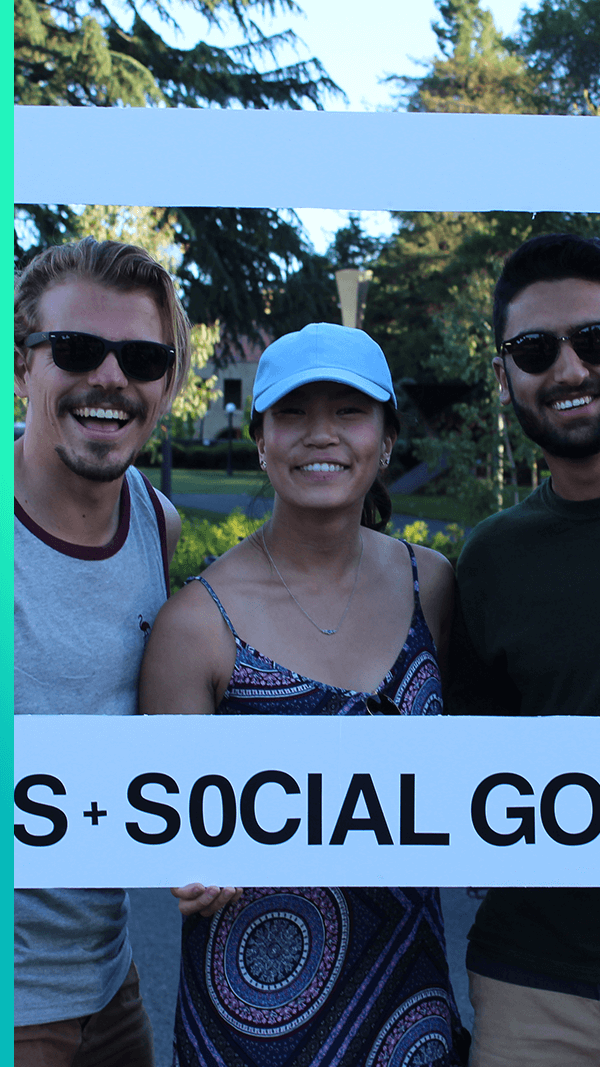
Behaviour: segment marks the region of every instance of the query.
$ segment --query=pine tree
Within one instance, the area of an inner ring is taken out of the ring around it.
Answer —
[[[15,103],[46,105],[144,106],[161,103],[170,106],[205,107],[211,105],[225,107],[235,103],[247,108],[289,107],[299,109],[307,101],[320,109],[325,92],[341,93],[315,58],[260,73],[255,62],[270,56],[274,63],[280,46],[297,41],[292,31],[267,37],[259,30],[251,16],[250,8],[273,14],[278,10],[300,11],[293,0],[182,0],[204,16],[209,25],[220,25],[224,14],[233,15],[242,37],[240,45],[229,49],[212,46],[201,41],[189,49],[172,48],[143,19],[134,0],[128,0],[125,10],[132,16],[129,26],[100,0],[15,0]],[[169,0],[153,0],[152,6],[163,22],[177,28]]]
[[[543,103],[548,113],[600,115],[600,0],[543,0],[536,12],[525,7],[521,14],[519,31],[514,42],[507,42],[514,53],[521,56],[537,79]]]
[[[477,0],[435,0],[443,21],[432,24],[442,56],[423,64],[429,68],[422,78],[411,78],[394,75],[386,79],[400,89],[397,99],[399,103],[406,103],[409,111],[426,112],[493,113],[537,113],[540,106],[537,90],[537,78],[527,67],[524,59],[509,50],[495,26],[491,12],[482,9]]]

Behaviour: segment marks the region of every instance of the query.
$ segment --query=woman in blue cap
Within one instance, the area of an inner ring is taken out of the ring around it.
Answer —
[[[378,476],[388,464],[399,426],[391,375],[381,348],[361,331],[319,322],[282,337],[269,346],[258,363],[250,429],[275,492],[272,517],[261,529],[211,564],[202,577],[190,580],[160,611],[149,642],[141,682],[141,711],[160,713],[363,715],[392,710],[408,715],[440,713],[442,709],[440,667],[446,647],[452,604],[453,575],[449,563],[437,553],[383,535],[392,507]],[[236,1067],[454,1067],[465,1062],[464,1037],[449,980],[438,890],[385,888],[221,889],[196,885],[176,890],[184,916],[182,972],[177,1010],[174,1065]]]

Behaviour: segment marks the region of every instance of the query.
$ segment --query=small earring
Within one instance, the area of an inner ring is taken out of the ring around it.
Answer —
[[[259,463],[261,470],[265,471],[267,468],[266,458],[261,457]]]
[[[389,457],[387,454],[383,454],[380,460],[379,464],[380,468],[385,468],[388,466],[389,462]]]

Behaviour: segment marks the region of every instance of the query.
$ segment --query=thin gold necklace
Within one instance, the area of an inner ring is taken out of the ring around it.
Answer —
[[[359,530],[359,537],[361,546],[359,559],[353,586],[347,603],[343,613],[335,629],[325,629],[321,628],[301,605],[293,593],[290,589],[275,563],[267,546],[264,533],[264,527],[261,527],[261,534],[264,549],[268,558],[280,580],[290,596],[300,610],[311,623],[314,626],[324,635],[333,635],[337,633],[341,626],[349,610],[356,588],[363,554],[364,544],[362,537]]]

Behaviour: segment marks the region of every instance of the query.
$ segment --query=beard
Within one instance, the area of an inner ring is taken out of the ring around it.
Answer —
[[[61,460],[69,470],[81,477],[94,482],[110,482],[115,481],[122,477],[135,460],[137,454],[133,451],[128,458],[120,461],[106,464],[102,462],[110,451],[112,445],[101,443],[90,443],[89,448],[91,452],[95,454],[96,462],[92,459],[88,460],[80,456],[70,455],[63,446],[57,446],[55,450]]]
[[[109,441],[88,441],[87,448],[90,458],[70,453],[61,445],[57,445],[55,450],[60,459],[69,470],[81,477],[94,482],[112,482],[122,477],[135,460],[140,448],[135,450],[125,459],[113,462],[105,462],[113,446]],[[104,406],[125,411],[131,419],[136,418],[143,422],[148,418],[148,407],[140,401],[135,402],[116,393],[104,392],[96,388],[78,397],[70,396],[65,398],[58,404],[58,413],[60,417],[81,408],[91,408]]]
[[[540,446],[543,451],[554,457],[570,459],[583,459],[600,453],[600,416],[595,421],[561,429],[551,424],[545,414],[545,405],[564,398],[564,389],[562,395],[555,390],[537,398],[539,411],[524,407],[516,398],[509,375],[507,373],[507,383],[515,414],[526,436]],[[588,387],[582,387],[581,394],[598,396],[597,384],[590,383]]]

